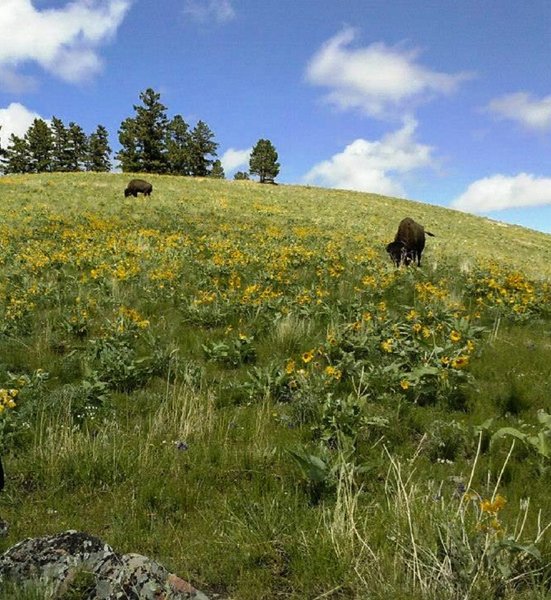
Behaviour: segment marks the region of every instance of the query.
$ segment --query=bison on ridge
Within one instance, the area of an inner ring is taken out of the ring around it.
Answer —
[[[140,179],[134,179],[129,182],[127,187],[124,191],[124,196],[127,197],[131,195],[134,197],[137,197],[138,193],[143,193],[144,196],[149,196],[151,193],[153,188],[152,184],[144,180]]]
[[[385,246],[388,253],[397,267],[402,263],[408,266],[413,261],[417,260],[417,265],[421,266],[421,256],[425,246],[425,235],[434,236],[431,232],[425,231],[424,227],[407,216],[400,223],[394,241]]]

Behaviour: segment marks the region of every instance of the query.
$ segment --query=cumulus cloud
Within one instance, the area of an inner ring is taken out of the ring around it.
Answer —
[[[235,18],[235,11],[230,0],[186,0],[184,5],[183,14],[193,19],[202,23],[212,22],[219,23],[225,23]]]
[[[496,114],[498,117],[515,121],[528,128],[540,131],[551,129],[551,95],[538,99],[525,92],[519,92],[502,96],[491,101],[488,106],[489,110]]]
[[[62,8],[40,10],[34,7],[31,0],[1,0],[0,8],[0,81],[12,91],[20,91],[22,83],[31,84],[25,77],[18,74],[18,69],[27,63],[34,62],[38,64],[45,70],[69,82],[80,82],[97,73],[101,68],[101,61],[97,53],[98,47],[114,36],[133,0],[74,0]]]
[[[0,108],[0,145],[4,148],[7,148],[9,139],[12,133],[22,138],[36,117],[41,118],[39,114],[30,110],[19,103],[12,103],[6,108]]]
[[[225,173],[230,173],[242,166],[248,166],[252,148],[241,150],[230,148],[222,155],[221,160]]]
[[[351,28],[346,28],[326,42],[314,55],[307,67],[306,78],[312,84],[329,88],[329,93],[326,98],[332,104],[342,109],[359,109],[368,115],[378,118],[382,118],[410,112],[413,106],[428,100],[437,94],[449,94],[456,90],[459,84],[471,76],[466,73],[449,74],[434,71],[418,63],[419,49],[407,50],[401,47],[390,47],[381,42],[358,48],[350,47],[356,36],[356,31]]]
[[[417,123],[412,119],[407,119],[399,130],[390,133],[375,141],[357,139],[329,159],[314,166],[304,177],[304,182],[317,184],[326,187],[355,190],[404,197],[405,193],[400,180],[400,175],[417,169],[434,166],[433,148],[418,143],[413,139]]]
[[[480,179],[470,184],[466,191],[451,203],[454,208],[468,212],[480,213],[503,210],[505,209],[551,205],[551,178],[537,177],[531,174],[521,173],[515,176],[508,176],[499,174]]]

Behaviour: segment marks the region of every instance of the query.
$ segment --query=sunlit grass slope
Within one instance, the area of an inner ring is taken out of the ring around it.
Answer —
[[[551,448],[551,236],[420,203],[367,194],[295,186],[151,176],[152,197],[123,198],[128,175],[83,173],[0,177],[0,446],[7,474],[6,488],[0,495],[0,515],[12,524],[8,538],[0,540],[0,551],[23,538],[74,528],[98,535],[120,552],[137,552],[151,556],[207,592],[234,599],[313,598],[430,599],[548,598],[550,592]],[[411,216],[436,235],[428,239],[422,267],[395,269],[385,252],[401,218]],[[43,596],[13,581],[0,590],[0,599]]]
[[[535,277],[549,277],[551,273],[551,236],[522,227],[507,224],[428,204],[364,193],[296,186],[261,186],[251,182],[243,182],[144,175],[155,186],[152,198],[124,199],[121,193],[130,177],[124,175],[86,174],[62,174],[1,177],[2,211],[21,211],[21,215],[43,203],[52,209],[75,214],[81,211],[97,211],[107,217],[129,218],[138,224],[142,218],[166,211],[180,211],[183,224],[187,218],[198,218],[216,213],[216,220],[227,219],[229,223],[236,219],[251,220],[258,224],[301,225],[313,226],[321,232],[337,231],[367,237],[377,249],[393,239],[399,220],[409,215],[437,236],[429,241],[427,257],[432,264],[442,260],[456,260],[460,263],[488,259]]]

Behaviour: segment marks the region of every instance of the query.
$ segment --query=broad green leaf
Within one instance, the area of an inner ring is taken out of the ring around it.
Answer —
[[[300,467],[306,476],[314,482],[320,483],[326,479],[328,473],[328,469],[326,464],[323,460],[316,456],[288,450],[287,451],[290,455]]]
[[[551,429],[551,414],[546,413],[544,410],[539,410],[537,414],[538,421],[543,425],[544,425],[549,429]]]
[[[526,441],[527,435],[514,428],[510,427],[500,428],[491,438],[491,444],[497,439],[507,436],[511,436],[516,438],[522,441]]]

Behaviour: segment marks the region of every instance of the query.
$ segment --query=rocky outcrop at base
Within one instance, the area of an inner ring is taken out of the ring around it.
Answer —
[[[7,550],[0,558],[0,587],[3,581],[12,581],[20,585],[27,582],[44,586],[48,591],[48,598],[62,598],[66,594],[74,598],[78,587],[78,597],[87,600],[209,600],[206,596],[182,579],[170,573],[160,564],[144,556],[136,554],[119,554],[97,537],[81,532],[70,530],[60,534],[38,538],[25,539]]]

